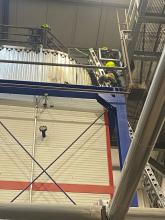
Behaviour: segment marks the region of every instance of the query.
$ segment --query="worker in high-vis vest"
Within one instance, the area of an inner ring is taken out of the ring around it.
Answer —
[[[42,29],[49,30],[51,29],[49,25],[47,24],[42,24],[41,27]]]
[[[113,86],[117,86],[118,82],[117,84],[116,75],[116,74],[115,70],[109,69],[108,71],[108,69],[105,71],[106,73],[107,74],[100,76],[99,81],[102,85],[104,82],[111,82],[109,83]],[[112,68],[116,67],[116,65],[114,61],[109,61],[105,63],[106,68],[107,67],[111,67]]]

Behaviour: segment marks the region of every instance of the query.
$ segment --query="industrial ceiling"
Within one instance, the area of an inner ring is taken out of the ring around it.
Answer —
[[[40,25],[44,23],[48,23],[51,27],[54,34],[64,43],[66,47],[71,47],[86,48],[93,47],[95,48],[100,47],[107,46],[111,48],[120,48],[120,42],[117,22],[116,11],[116,7],[128,7],[129,0],[123,0],[114,1],[105,0],[101,1],[97,0],[81,0],[83,1],[77,0],[27,0],[11,0],[9,8],[9,24],[17,26],[31,26],[40,27]]]

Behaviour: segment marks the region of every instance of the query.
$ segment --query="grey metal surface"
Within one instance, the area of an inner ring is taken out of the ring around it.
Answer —
[[[165,67],[165,47],[163,53],[160,60],[152,83],[145,103],[139,120],[135,132],[134,137],[129,150],[123,169],[120,182],[118,187],[113,198],[109,213],[109,219],[114,220],[119,220],[117,219],[123,220],[128,210],[130,202],[136,189],[144,168],[149,158],[150,154],[153,149],[164,122],[165,118],[164,115],[165,109],[165,95],[164,97],[165,89],[165,79],[164,75]]]
[[[55,1],[49,0],[45,1],[41,0],[11,0],[10,3],[10,19],[9,23],[13,25],[22,26],[33,26],[40,27],[41,24],[46,23],[50,24],[52,28],[52,32],[63,42],[65,46],[70,47],[75,47],[84,48],[108,46],[111,48],[120,48],[120,41],[117,27],[116,8],[112,7],[107,7],[100,1],[96,4],[82,4],[82,1],[76,1],[72,4],[68,1],[63,2],[61,1]],[[113,1],[116,5],[119,1]],[[106,0],[107,4],[111,1]],[[121,1],[123,5],[123,1]]]
[[[111,7],[126,8],[129,6],[129,1],[131,0],[101,0],[103,1],[97,0],[61,0],[59,1],[65,3],[75,4],[75,3],[83,5],[91,5],[100,6],[100,4],[101,4],[107,7]],[[54,0],[58,2],[59,0],[58,0]]]
[[[59,206],[35,205],[31,205],[5,204],[0,204],[0,218],[7,219],[12,219],[31,220],[37,220],[35,219],[44,220],[50,219],[67,220],[78,220],[76,219],[83,220],[101,220],[101,212],[100,207],[82,207],[76,206],[78,207],[68,206]]]

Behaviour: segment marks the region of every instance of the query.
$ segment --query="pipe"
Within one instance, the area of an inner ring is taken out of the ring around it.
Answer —
[[[93,207],[65,206],[45,205],[28,205],[8,204],[0,204],[0,219],[12,219],[19,220],[17,219],[26,220],[34,220],[38,219],[43,220],[51,219],[64,220],[101,220],[101,207]]]
[[[12,200],[12,202],[14,201],[23,193],[30,187],[32,187],[32,184],[41,176],[59,159],[78,141],[93,125],[103,116],[104,112],[98,117],[97,118],[97,119],[84,130],[70,145],[69,143],[69,146],[57,157],[43,170],[45,171],[43,171],[39,174],[33,179],[31,181],[26,187],[15,196]]]
[[[66,220],[100,220],[105,218],[102,218],[102,214],[104,214],[99,206],[93,206],[89,207],[83,206],[79,206],[75,207],[71,206],[66,206],[48,205],[30,205],[10,204],[0,204],[0,218],[3,219],[12,219],[19,220],[17,219],[26,220],[34,220],[38,219],[43,220],[51,219]],[[164,220],[165,218],[165,209],[153,208],[130,208],[126,216],[125,220],[137,220],[141,219],[146,220]]]
[[[123,220],[128,210],[131,200],[136,189],[141,176],[146,164],[153,149],[165,120],[164,113],[165,115],[165,79],[164,75],[165,69],[165,46],[158,65],[147,97],[140,117],[134,135],[128,154],[125,161],[123,169],[121,174],[121,178],[117,189],[111,203],[110,208],[108,212],[108,218],[111,220]]]
[[[84,68],[93,69],[104,69],[119,70],[124,70],[127,68],[125,67],[112,67],[100,66],[92,65],[76,64],[69,64],[57,63],[41,62],[26,61],[10,60],[5,60],[1,59],[0,62],[1,63],[7,63],[22,64],[38,65],[47,66],[55,66],[70,67]]]
[[[35,159],[35,153],[36,137],[36,131],[37,125],[38,109],[38,103],[37,96],[35,102],[34,117],[34,121],[33,136],[32,151],[32,155]],[[31,164],[31,171],[30,182],[34,181],[33,180],[34,170],[34,162],[32,159]],[[29,202],[31,205],[32,201],[32,186],[34,185],[30,185],[29,196]]]

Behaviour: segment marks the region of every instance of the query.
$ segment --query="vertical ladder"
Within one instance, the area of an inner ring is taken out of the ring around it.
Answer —
[[[96,70],[99,71],[95,73],[96,78],[99,85],[99,86],[103,86],[112,87],[110,82],[105,82],[102,84],[100,84],[99,79],[99,77],[104,75],[106,74],[104,70],[105,69],[100,69]],[[91,48],[89,49],[90,55],[92,59],[93,64],[99,67],[103,66],[102,65],[99,60],[93,48]]]
[[[157,180],[154,173],[151,168],[150,164],[148,162],[147,164],[142,175],[143,185],[148,196],[150,203],[151,207],[154,208],[165,208],[165,197]],[[133,136],[134,138],[134,133],[132,128],[129,122],[128,123],[129,131],[129,135],[132,142]]]

